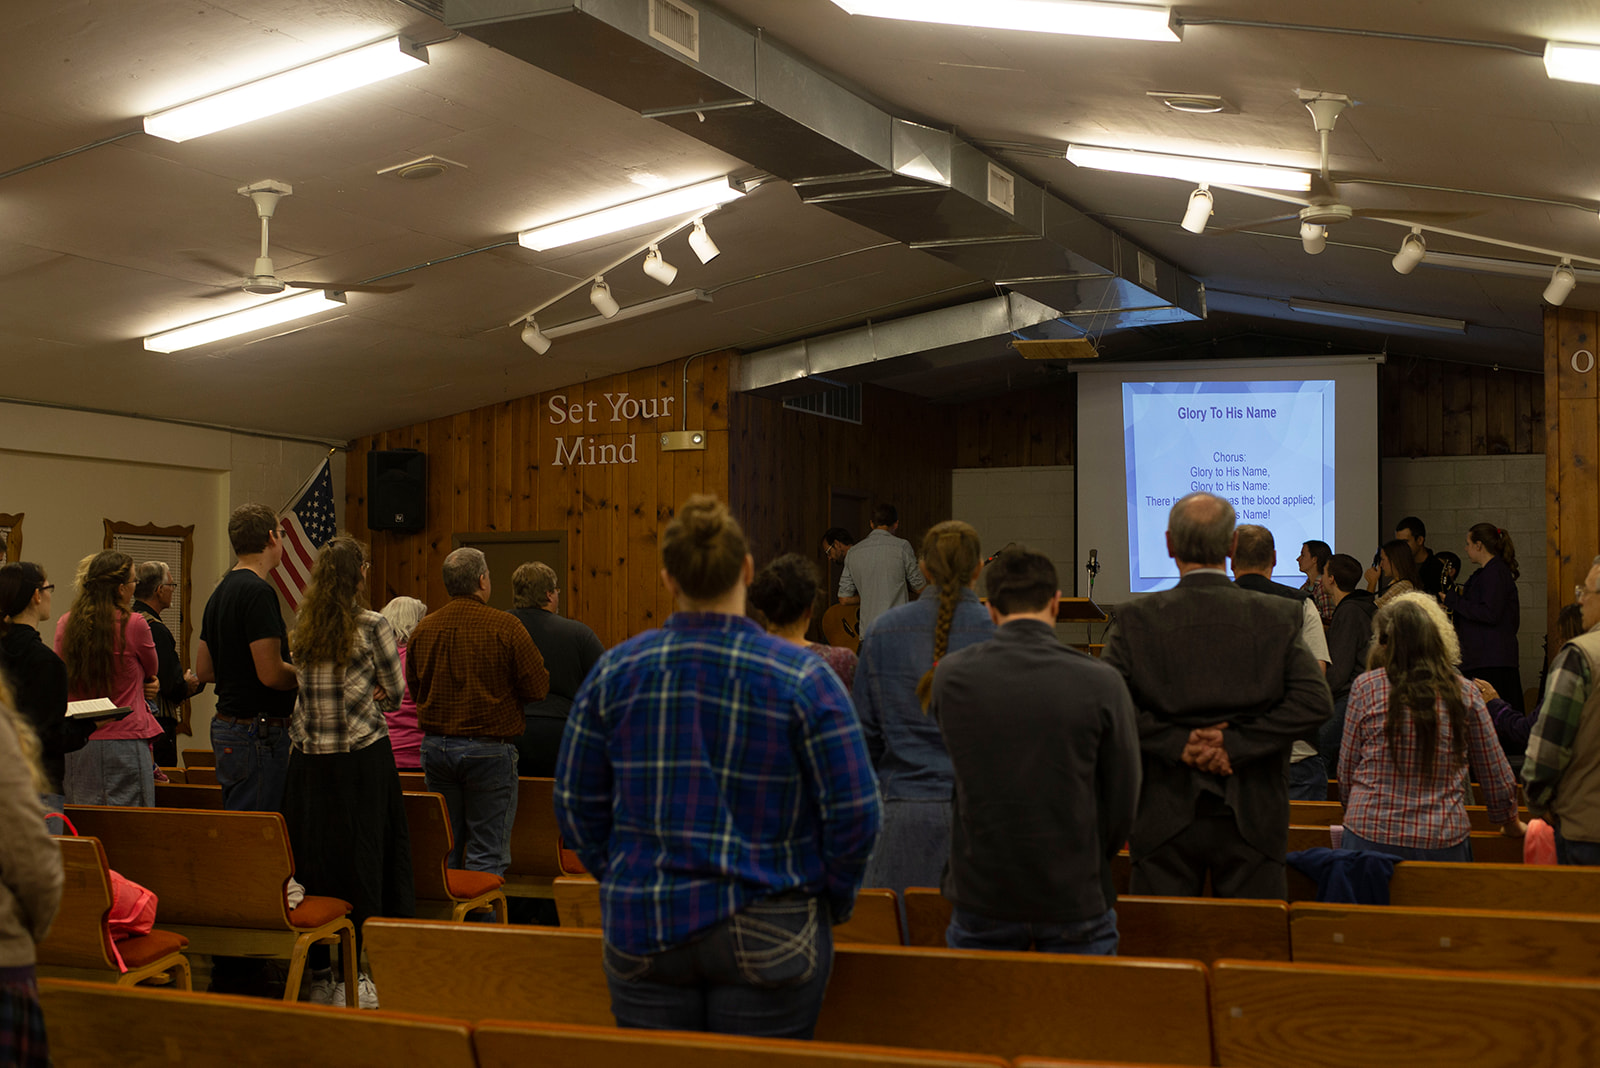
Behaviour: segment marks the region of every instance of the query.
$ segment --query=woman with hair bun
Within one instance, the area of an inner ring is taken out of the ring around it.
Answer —
[[[1468,679],[1484,679],[1509,705],[1520,710],[1524,702],[1520,673],[1520,654],[1517,635],[1520,623],[1520,605],[1516,583],[1520,573],[1511,536],[1491,523],[1477,523],[1467,532],[1466,553],[1478,569],[1469,577],[1459,593],[1447,588],[1439,598],[1453,615],[1460,638],[1462,657],[1461,671]]]
[[[811,642],[804,637],[811,623],[819,582],[818,573],[814,564],[803,556],[792,553],[778,558],[756,575],[750,587],[748,597],[750,604],[765,617],[769,633],[818,655],[831,666],[848,690],[853,683],[857,661],[855,652],[847,648]]]
[[[926,713],[935,664],[947,653],[993,637],[995,625],[974,590],[983,560],[977,530],[963,522],[949,519],[932,527],[923,538],[919,566],[928,583],[919,599],[884,612],[863,639],[852,693],[878,776],[884,803],[884,831],[867,873],[867,886],[903,892],[907,886],[939,886],[949,850],[954,771],[937,725]]]
[[[93,555],[86,566],[80,565],[79,594],[70,611],[57,622],[54,645],[67,670],[71,700],[107,698],[119,707],[132,710],[122,718],[102,722],[83,749],[66,755],[65,798],[69,804],[153,806],[155,802],[153,757],[149,740],[163,735],[163,728],[148,710],[144,682],[156,676],[160,662],[147,621],[131,609],[135,587],[134,560],[126,554],[111,549]]]
[[[765,632],[744,613],[753,564],[739,526],[716,498],[696,495],[683,505],[661,536],[662,579],[677,607],[662,628],[638,635],[604,653],[573,700],[556,773],[555,805],[562,832],[600,884],[604,965],[616,1021],[622,1027],[710,1031],[790,1038],[811,1038],[832,964],[831,926],[848,920],[881,820],[868,754],[847,693],[823,659]]]

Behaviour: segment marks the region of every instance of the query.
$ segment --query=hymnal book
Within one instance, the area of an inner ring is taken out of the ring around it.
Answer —
[[[114,718],[131,713],[131,709],[119,706],[107,698],[96,698],[68,702],[66,714],[68,719],[91,720],[98,720]]]

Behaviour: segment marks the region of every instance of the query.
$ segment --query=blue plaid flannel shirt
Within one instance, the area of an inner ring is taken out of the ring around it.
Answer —
[[[661,629],[644,633],[606,652],[574,699],[556,772],[555,803],[561,830],[600,884],[605,938],[624,953],[649,954],[679,945],[755,900],[794,889],[826,898],[835,923],[847,920],[883,819],[872,767],[849,696],[829,666],[809,651],[767,635],[749,618],[720,614],[675,613]]]

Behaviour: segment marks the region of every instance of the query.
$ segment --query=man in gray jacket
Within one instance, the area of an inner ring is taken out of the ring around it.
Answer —
[[[1121,605],[1106,639],[1104,661],[1123,673],[1138,712],[1145,781],[1130,844],[1133,893],[1175,896],[1200,896],[1208,876],[1218,897],[1285,898],[1285,857],[1288,821],[1287,760],[1294,740],[1311,734],[1332,712],[1331,697],[1321,669],[1301,638],[1301,609],[1291,600],[1243,590],[1229,582],[1223,567],[1235,544],[1235,512],[1228,500],[1197,492],[1179,500],[1170,511],[1166,543],[1181,575],[1177,587]]]

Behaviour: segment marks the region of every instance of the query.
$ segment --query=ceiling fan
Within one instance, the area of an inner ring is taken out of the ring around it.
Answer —
[[[1216,229],[1213,233],[1239,232],[1291,221],[1299,221],[1303,246],[1310,255],[1320,253],[1325,246],[1325,227],[1356,218],[1374,218],[1396,223],[1417,225],[1448,223],[1474,217],[1481,213],[1428,211],[1381,207],[1354,208],[1341,200],[1338,183],[1333,178],[1329,164],[1329,140],[1337,118],[1352,102],[1349,97],[1338,94],[1298,90],[1301,99],[1311,114],[1320,139],[1320,171],[1310,175],[1310,190],[1303,207],[1296,211]],[[1361,181],[1348,176],[1345,181]]]
[[[340,292],[393,293],[410,288],[412,283],[379,285],[279,279],[269,252],[269,222],[281,197],[292,195],[292,187],[287,183],[274,180],[264,180],[241,188],[236,192],[251,199],[260,218],[261,230],[260,256],[255,261],[253,274],[242,279],[240,286],[245,292],[261,295],[278,294],[286,289],[327,290]],[[213,260],[196,258],[196,262],[231,272],[232,267]],[[234,291],[230,289],[211,293],[206,296],[227,296]]]

